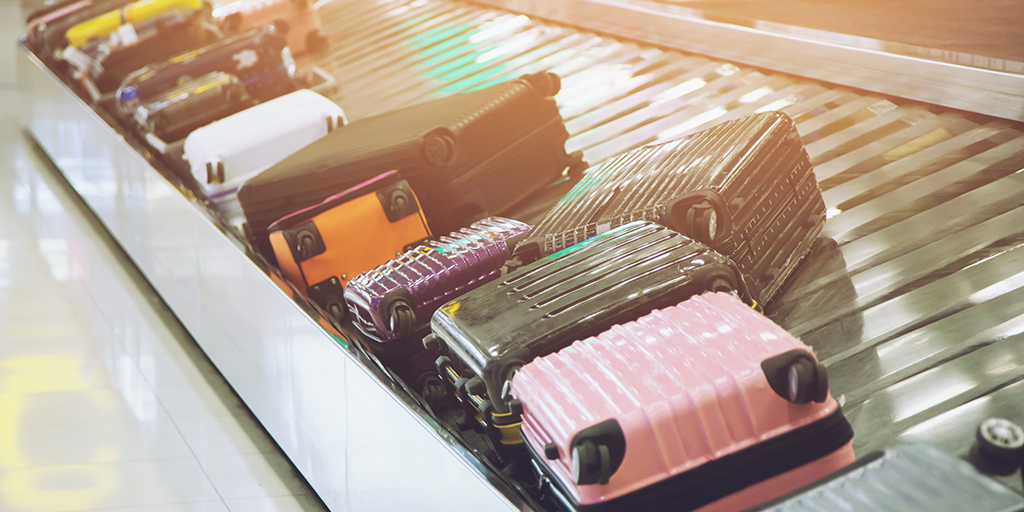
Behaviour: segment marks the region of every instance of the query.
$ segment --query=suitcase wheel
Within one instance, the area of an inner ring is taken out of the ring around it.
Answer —
[[[561,80],[560,76],[552,72],[540,72],[522,76],[521,78],[531,85],[541,96],[554,96],[561,90]]]
[[[713,292],[730,293],[734,291],[735,287],[726,279],[722,277],[718,277],[713,279],[708,287],[707,286],[708,290]]]
[[[339,299],[335,297],[331,297],[327,302],[325,309],[330,316],[339,322],[343,321],[345,317],[345,310]]]
[[[216,163],[212,162],[207,162],[206,164],[207,184],[224,183],[225,177],[224,162],[217,161]]]
[[[448,130],[437,130],[424,136],[422,148],[422,153],[424,158],[429,165],[435,167],[442,167],[449,164],[454,160],[456,148],[454,137]]]
[[[978,450],[980,454],[997,462],[1016,466],[1024,462],[1024,429],[1018,424],[1003,418],[988,418],[980,424],[977,431]]]
[[[690,232],[695,239],[709,243],[714,241],[718,230],[717,214],[711,205],[703,204],[695,206],[688,211],[687,216],[687,222],[691,228]]]
[[[439,377],[434,374],[423,379],[420,388],[421,396],[431,409],[438,410],[447,405],[448,394],[444,386]]]
[[[415,329],[416,314],[404,300],[397,300],[390,306],[390,330],[395,334],[401,337],[406,337],[412,335]]]
[[[574,481],[579,485],[594,484],[607,484],[610,478],[618,469],[624,460],[626,445],[625,438],[620,424],[614,419],[609,419],[582,430],[576,434],[570,444],[571,467]]]
[[[444,349],[444,344],[442,340],[435,334],[431,333],[423,338],[422,342],[424,349],[434,351],[438,351]]]

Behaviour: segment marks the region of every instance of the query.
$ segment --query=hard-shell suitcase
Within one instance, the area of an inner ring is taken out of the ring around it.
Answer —
[[[127,46],[134,43],[137,38],[135,25],[144,23],[158,17],[170,15],[184,17],[190,16],[194,12],[202,10],[204,6],[203,0],[140,0],[107,12],[69,28],[65,34],[68,46],[77,48],[98,40],[107,38],[116,33],[120,44]]]
[[[825,223],[825,207],[811,164],[792,119],[780,112],[763,112],[725,123],[693,135],[663,143],[643,147],[610,160],[593,169],[537,224],[530,238],[517,245],[514,254],[520,262],[529,262],[624,223],[643,219],[659,222],[705,243],[717,251],[732,258],[748,277],[759,301],[768,302],[808,250]]]
[[[214,2],[212,14],[219,21],[223,31],[229,35],[247,30],[261,24],[273,24],[286,35],[289,48],[297,55],[308,52],[318,52],[327,48],[328,42],[322,33],[318,13],[311,0],[222,0]]]
[[[390,171],[325,200],[321,203],[286,216],[271,225],[270,241],[283,275],[338,321],[346,316],[343,289],[350,278],[373,268],[431,235],[422,213],[416,195],[399,173]]]
[[[74,70],[73,77],[78,79],[93,100],[98,101],[116,91],[126,77],[133,72],[151,64],[165,61],[178,55],[197,50],[221,38],[220,32],[199,14],[189,18],[169,23],[162,23],[145,32],[145,37],[130,45],[104,47],[104,51],[96,55],[94,60],[90,57],[70,67]],[[67,57],[69,51],[79,51],[69,46],[63,54]]]
[[[40,43],[42,33],[46,31],[50,24],[54,23],[63,18],[88,7],[93,4],[93,0],[63,0],[41,8],[30,13],[26,18],[26,31],[25,29],[26,40],[30,48],[37,49]]]
[[[138,107],[133,116],[137,125],[145,132],[151,133],[166,142],[176,141],[184,138],[194,130],[226,116],[236,113],[252,105],[253,101],[240,81],[233,75],[221,72],[214,72],[199,77],[167,91],[157,96],[147,103]]]
[[[241,223],[245,219],[237,199],[238,188],[248,179],[339,127],[347,124],[347,118],[341,108],[332,101],[309,89],[301,89],[255,106],[197,129],[186,138],[184,145],[184,158],[188,161],[192,174],[213,206],[233,224]]]
[[[610,329],[522,367],[512,379],[511,392],[522,408],[522,434],[537,466],[563,501],[580,511],[688,511],[736,511],[797,489],[853,462],[852,430],[835,399],[829,394],[826,371],[806,345],[729,293],[707,293]]]
[[[122,82],[116,93],[116,109],[122,119],[130,123],[136,107],[161,93],[178,85],[184,77],[196,77],[219,71],[235,75],[245,86],[250,96],[261,103],[296,89],[295,64],[283,38],[272,26],[264,25],[247,32],[230,37],[195,50],[177,55],[170,59],[132,72]]]
[[[751,509],[775,512],[839,512],[868,510],[874,512],[1017,512],[1024,511],[1024,497],[979,472],[970,464],[923,443],[901,445],[867,455],[848,468],[810,486],[767,504]]]
[[[303,149],[248,181],[238,194],[255,242],[265,250],[266,225],[283,214],[318,203],[325,197],[391,169],[398,170],[418,194],[431,227],[438,232],[451,232],[487,215],[499,215],[512,204],[559,178],[571,161],[564,148],[567,133],[552,96],[560,89],[560,80],[552,73],[537,73],[472,92],[458,94],[356,121]]]
[[[404,344],[414,334],[429,328],[431,315],[444,303],[497,277],[511,252],[506,242],[511,238],[529,232],[530,226],[515,220],[493,217],[476,222],[469,227],[427,242],[372,270],[356,276],[346,287],[345,299],[355,325],[365,334],[378,342],[385,349]]]
[[[432,335],[423,339],[426,346],[446,345],[453,358],[437,361],[442,378],[456,381],[454,392],[471,416],[479,413],[488,435],[500,445],[522,444],[518,429],[518,416],[507,393],[507,382],[517,369],[537,357],[559,350],[579,338],[595,335],[618,323],[633,320],[655,309],[673,305],[703,291],[735,291],[748,300],[746,287],[734,263],[697,242],[666,227],[646,221],[624,225],[511,272],[441,306],[431,318]]]

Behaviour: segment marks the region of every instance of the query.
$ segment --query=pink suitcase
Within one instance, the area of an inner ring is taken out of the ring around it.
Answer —
[[[522,433],[537,469],[562,501],[581,511],[660,510],[738,511],[800,488],[853,462],[852,429],[829,392],[825,368],[818,363],[810,348],[730,294],[707,293],[616,327],[525,365],[513,376],[512,393],[522,404]]]

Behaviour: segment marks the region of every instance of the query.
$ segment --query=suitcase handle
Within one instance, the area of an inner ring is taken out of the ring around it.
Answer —
[[[710,190],[702,190],[675,197],[666,204],[665,216],[668,227],[687,235],[697,240],[707,244],[728,238],[732,232],[732,219],[727,205],[720,195]]]

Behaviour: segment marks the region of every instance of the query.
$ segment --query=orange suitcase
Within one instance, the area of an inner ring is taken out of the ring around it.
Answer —
[[[349,279],[390,260],[431,235],[416,195],[397,171],[390,171],[325,200],[321,203],[281,218],[270,226],[270,241],[279,266],[285,277],[302,290],[327,313],[340,321],[345,315],[343,288]]]

